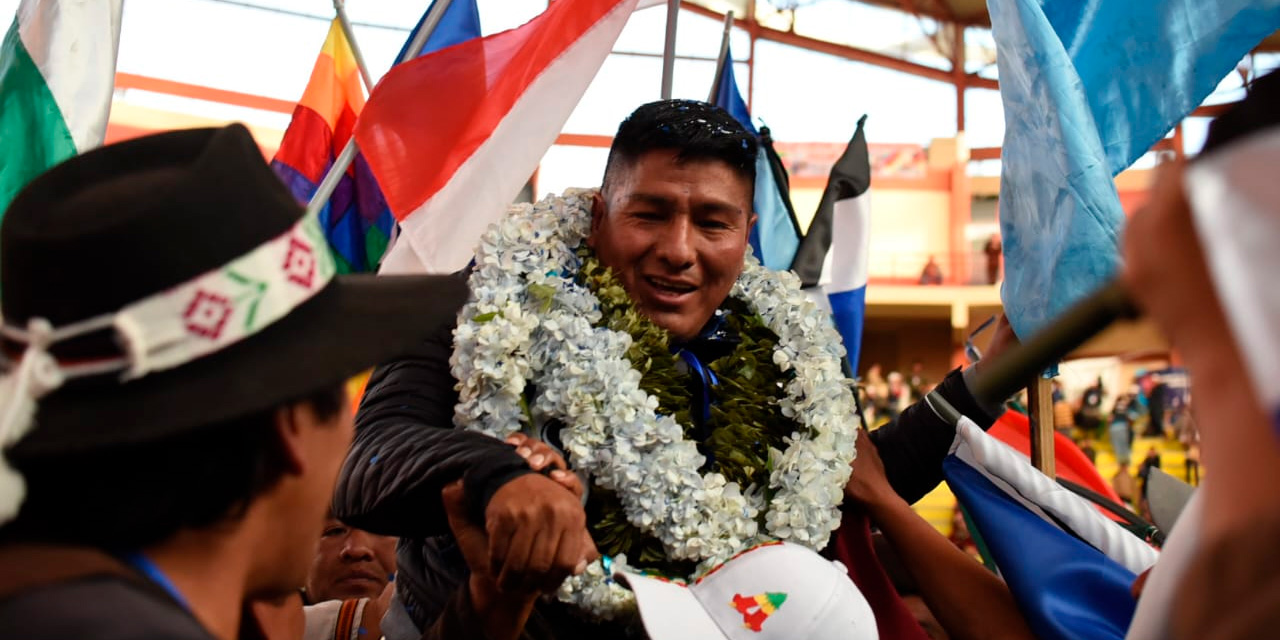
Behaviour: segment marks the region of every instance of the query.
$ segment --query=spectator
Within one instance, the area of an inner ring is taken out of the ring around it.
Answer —
[[[1199,485],[1200,481],[1200,435],[1195,421],[1189,409],[1184,412],[1180,426],[1180,439],[1185,451],[1185,479],[1188,484]]]
[[[911,402],[911,390],[907,385],[904,376],[900,373],[895,371],[888,374],[886,399],[887,415],[890,421],[894,421]]]
[[[927,262],[922,271],[919,280],[919,284],[924,285],[940,285],[944,282],[942,272],[933,255],[930,255]]]
[[[396,561],[395,556],[396,537],[377,535],[345,525],[330,515],[324,526],[306,584],[305,593],[309,604],[327,601],[378,597],[394,578]]]
[[[1065,435],[1070,436],[1075,425],[1074,418],[1070,406],[1066,400],[1063,392],[1061,383],[1056,379],[1052,381],[1052,393],[1054,426],[1056,430]]]
[[[1168,384],[1157,380],[1152,387],[1148,396],[1148,407],[1149,421],[1144,434],[1148,437],[1166,437],[1165,426],[1166,405],[1170,394]]]
[[[912,403],[922,398],[930,386],[930,382],[924,374],[924,367],[923,362],[918,359],[912,362],[910,375],[908,379],[908,383],[911,391],[911,395]]]
[[[1113,407],[1109,424],[1109,437],[1117,461],[1127,465],[1131,460],[1131,447],[1134,436],[1133,423],[1136,411],[1133,393],[1118,397]]]
[[[989,238],[984,247],[984,252],[986,256],[986,266],[987,280],[989,284],[996,284],[999,278],[1001,257],[1002,257],[1002,246],[1000,238],[998,234],[992,234]]]
[[[1104,390],[1100,376],[1096,383],[1087,388],[1082,395],[1079,416],[1076,422],[1085,433],[1092,434],[1098,434],[1103,424],[1101,407]]]
[[[889,415],[888,401],[888,385],[882,372],[882,367],[878,362],[870,366],[867,372],[865,387],[874,415],[872,425]]]

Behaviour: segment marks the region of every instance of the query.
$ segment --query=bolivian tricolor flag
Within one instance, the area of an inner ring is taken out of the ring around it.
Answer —
[[[17,192],[38,174],[67,158],[101,144],[104,138],[113,91],[123,0],[68,1],[50,0],[23,0],[19,5],[13,23],[0,46],[0,215],[4,212]]]
[[[364,90],[352,49],[336,18],[332,23],[306,89],[295,110],[272,165],[298,200],[305,204],[310,199],[336,157],[347,144],[356,120],[365,104]],[[395,224],[377,183],[362,156],[358,156],[319,215],[340,273],[373,271],[384,253]]]

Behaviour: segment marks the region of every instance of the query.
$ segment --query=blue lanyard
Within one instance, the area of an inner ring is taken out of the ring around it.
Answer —
[[[689,368],[694,381],[694,400],[700,410],[701,422],[704,429],[711,416],[712,388],[720,383],[718,378],[709,366],[704,365],[696,355],[687,349],[680,349],[677,354],[686,364]]]
[[[190,611],[190,607],[186,599],[166,574],[152,561],[139,551],[120,556],[121,560],[133,567],[163,589],[184,609]]]

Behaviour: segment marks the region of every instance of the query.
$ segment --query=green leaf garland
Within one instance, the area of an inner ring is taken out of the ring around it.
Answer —
[[[747,492],[764,491],[767,503],[771,452],[786,448],[785,440],[800,427],[792,420],[783,416],[778,404],[784,396],[784,385],[795,373],[784,374],[772,359],[779,337],[743,302],[730,297],[722,306],[727,329],[741,340],[738,346],[727,355],[706,363],[720,380],[712,392],[710,435],[704,446],[714,459],[699,472],[718,472]],[[599,299],[602,316],[597,325],[632,335],[633,341],[626,354],[633,367],[642,374],[640,388],[658,400],[660,414],[672,415],[683,429],[685,439],[694,440],[694,425],[690,415],[692,374],[682,369],[678,356],[672,353],[670,334],[640,313],[612,271],[604,266],[585,245],[577,251],[582,263],[578,279]],[[695,562],[669,560],[659,540],[643,533],[628,521],[616,494],[593,485],[586,511],[599,552],[610,556],[625,553],[630,563],[667,576],[683,578],[694,572]],[[766,513],[756,517],[763,531]]]

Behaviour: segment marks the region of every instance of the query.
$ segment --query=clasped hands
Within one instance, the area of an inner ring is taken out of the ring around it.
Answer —
[[[504,484],[491,498],[485,509],[485,523],[474,523],[468,515],[462,482],[458,481],[443,489],[442,498],[452,531],[471,572],[470,587],[472,597],[480,609],[487,602],[503,597],[517,596],[530,600],[543,593],[553,592],[568,576],[580,573],[599,555],[586,527],[586,516],[582,504],[583,487],[577,475],[569,471],[563,458],[544,442],[515,433],[506,439],[537,473],[524,474]]]

